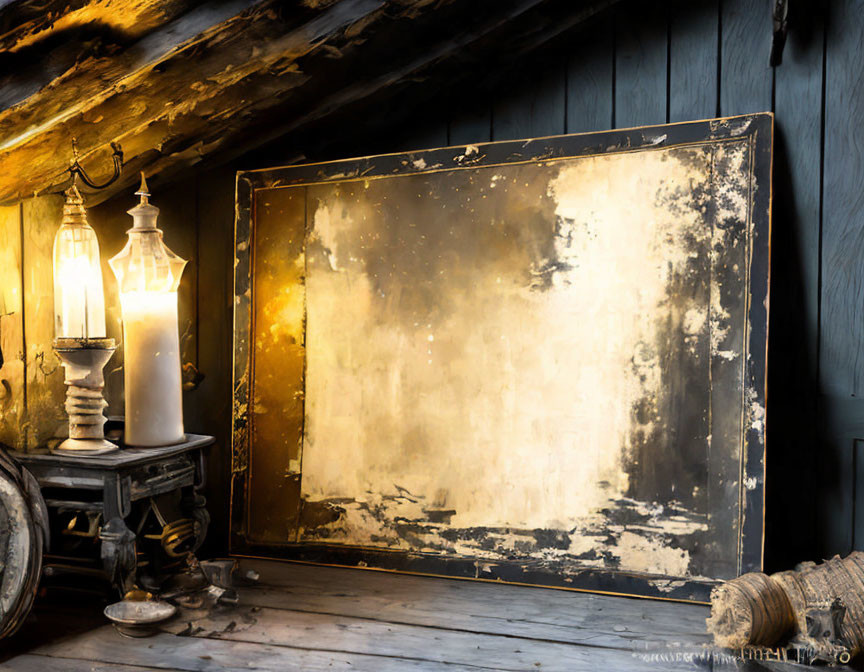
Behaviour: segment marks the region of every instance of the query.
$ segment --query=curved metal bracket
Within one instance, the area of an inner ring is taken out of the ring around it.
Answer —
[[[113,150],[112,158],[114,166],[114,173],[108,180],[100,184],[95,183],[87,174],[85,170],[79,161],[77,141],[74,137],[72,141],[74,162],[69,169],[74,185],[76,178],[80,178],[83,183],[91,189],[96,190],[104,189],[114,183],[120,176],[122,171],[124,158],[122,149],[119,143],[113,142],[110,143]]]

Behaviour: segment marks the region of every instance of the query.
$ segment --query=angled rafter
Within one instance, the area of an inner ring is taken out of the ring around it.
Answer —
[[[614,0],[567,2],[556,0],[502,0],[481,12],[473,0],[333,0],[290,5],[269,0],[228,0],[196,6],[115,53],[90,53],[38,90],[21,98],[21,87],[0,79],[0,204],[58,188],[69,162],[71,136],[77,137],[84,163],[98,180],[101,165],[109,166],[110,141],[120,141],[129,167],[116,185],[90,200],[95,203],[128,186],[137,170],[170,174],[205,158],[221,161],[289,132],[299,132],[346,107],[374,99],[396,89],[409,89],[418,81],[442,75],[448,85],[504,50],[513,55],[594,14]]]

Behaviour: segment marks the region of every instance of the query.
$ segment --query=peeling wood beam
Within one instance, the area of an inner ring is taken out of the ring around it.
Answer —
[[[207,39],[218,39],[214,26],[226,32],[232,29],[234,21],[243,20],[239,13],[256,4],[255,0],[236,0],[219,5],[216,11],[208,7],[194,11],[170,24],[156,34],[146,37],[121,54],[108,57],[89,56],[49,85],[41,82],[39,94],[31,92],[25,109],[14,95],[24,87],[16,81],[0,87],[0,103],[4,108],[0,113],[0,151],[16,147],[40,132],[94,108],[109,98],[135,86],[140,78],[150,73],[158,66],[171,58],[193,49]]]
[[[8,201],[29,196],[62,180],[69,158],[66,149],[72,136],[78,137],[84,161],[91,156],[101,162],[108,143],[156,126],[164,131],[155,143],[151,133],[147,134],[148,146],[140,151],[153,151],[187,136],[191,131],[172,124],[175,118],[209,100],[253,74],[262,71],[278,73],[290,79],[292,62],[335,33],[363,19],[367,19],[384,6],[383,0],[342,0],[323,10],[311,13],[312,18],[297,25],[297,11],[278,11],[272,2],[260,3],[250,10],[234,16],[172,49],[171,53],[148,59],[141,67],[125,76],[119,84],[113,84],[80,101],[70,99],[70,95],[81,96],[78,86],[46,93],[45,103],[32,109],[31,116],[42,120],[23,134],[15,135],[29,109],[0,113],[0,138],[7,138],[0,147],[0,161],[10,168],[0,179],[0,201]],[[135,146],[124,146],[127,156],[134,157],[139,151]],[[198,129],[210,122],[200,118]],[[63,104],[73,105],[71,115]]]
[[[528,0],[513,7],[503,16],[468,35],[455,35],[453,39],[424,51],[418,57],[372,79],[353,83],[329,96],[324,97],[305,111],[297,110],[294,116],[280,112],[279,116],[291,120],[280,123],[274,118],[259,126],[253,134],[244,134],[243,140],[230,143],[233,149],[218,156],[218,162],[224,162],[294,132],[305,129],[345,109],[375,98],[377,94],[390,93],[397,87],[419,89],[427,82],[446,82],[450,87],[470,76],[476,76],[493,56],[498,56],[498,65],[517,59],[576,25],[584,22],[616,2],[616,0],[586,3],[575,10],[571,1],[562,16],[549,15],[549,3]],[[532,17],[539,23],[533,23],[524,16],[539,6],[545,7],[544,17]],[[432,97],[416,93],[405,97],[406,100],[422,101]],[[503,54],[497,50],[502,46],[507,50]]]
[[[148,33],[121,52],[121,44],[104,41],[113,37],[119,43],[123,37],[106,35],[104,25],[99,32],[91,27],[91,34],[74,34],[73,39],[63,40],[61,46],[46,55],[45,59],[20,70],[6,65],[7,75],[0,77],[0,139],[0,150],[14,146],[49,124],[56,124],[94,106],[98,101],[134,84],[135,78],[151,70],[181,51],[190,49],[208,37],[212,30],[257,4],[262,0],[229,0],[199,7]],[[95,97],[86,95],[107,82],[111,84]],[[4,57],[0,53],[0,65]]]
[[[0,52],[18,52],[37,45],[56,32],[76,26],[81,26],[98,19],[114,27],[117,33],[131,39],[147,33],[205,0],[138,0],[121,8],[107,0],[6,0],[0,2]]]
[[[282,90],[266,102],[234,111],[234,123],[197,139],[195,147],[189,142],[184,152],[186,161],[200,160],[206,153],[208,166],[220,165],[262,146],[262,165],[291,163],[285,160],[314,147],[325,136],[345,134],[345,128],[362,123],[363,134],[380,132],[383,128],[406,119],[406,115],[439,98],[442,88],[478,79],[478,74],[499,65],[505,71],[534,47],[558,35],[563,29],[589,19],[616,1],[582,2],[576,9],[570,2],[517,1],[497,5],[506,18],[496,15],[478,17],[467,2],[460,7],[468,16],[424,17],[423,28],[440,37],[449,48],[412,39],[409,25],[399,23],[408,18],[395,16],[355,42],[347,39],[332,42],[298,60],[297,65],[309,77],[295,88]],[[147,169],[164,179],[184,170],[177,156],[162,154]],[[363,61],[378,67],[340,69],[336,65]],[[437,19],[441,26],[460,26],[461,31],[437,30],[427,25]],[[209,153],[206,143],[218,137],[221,147]],[[392,53],[402,54],[394,70]],[[340,87],[335,83],[348,81],[348,86]]]
[[[463,35],[445,34],[445,40],[440,44],[424,45],[415,58],[399,59],[398,68],[386,65],[384,73],[369,79],[361,78],[351,81],[331,95],[326,95],[328,81],[345,81],[341,78],[330,77],[321,72],[297,80],[295,94],[286,98],[289,109],[277,97],[293,87],[289,86],[268,101],[273,109],[268,110],[259,102],[253,106],[245,102],[246,96],[231,92],[226,97],[243,101],[231,108],[231,115],[242,115],[252,111],[267,121],[263,124],[247,124],[233,125],[222,132],[234,132],[235,137],[221,139],[223,148],[217,154],[215,163],[222,163],[339,111],[344,106],[372,97],[399,82],[422,79],[420,72],[431,64],[442,60],[521,17],[529,11],[542,4],[545,0],[522,0],[511,4],[502,15],[496,15]],[[351,49],[359,47],[350,42],[341,49],[335,45],[330,46],[330,51],[317,55],[326,59],[335,51],[340,52],[340,59],[351,60],[354,55]],[[162,156],[147,172],[170,171],[172,164],[177,164],[176,157]],[[314,84],[317,90],[309,95],[301,90],[308,84]],[[198,151],[207,151],[204,143],[198,146]],[[280,121],[280,117],[290,119],[287,123]],[[369,47],[364,42],[361,52]]]
[[[0,0],[0,51],[10,50],[18,43],[49,29],[57,19],[86,5],[88,0]]]
[[[165,176],[178,173],[206,158],[210,163],[224,162],[285,134],[301,135],[332,118],[345,119],[345,110],[364,110],[363,127],[375,127],[375,101],[384,102],[390,118],[395,91],[397,104],[406,107],[458,81],[511,60],[574,23],[582,22],[615,1],[501,0],[494,9],[480,13],[472,0],[333,0],[318,10],[304,9],[306,20],[298,23],[298,14],[281,14],[268,2],[245,11],[242,20],[231,17],[187,48],[179,48],[127,80],[122,87],[107,85],[73,115],[56,119],[49,115],[43,128],[13,146],[0,147],[0,162],[12,169],[0,174],[0,203],[57,188],[68,164],[69,136],[77,136],[87,169],[99,180],[99,169],[110,165],[110,140],[120,140],[128,161],[124,176],[114,186],[87,199],[93,205],[130,186],[138,169]],[[7,135],[4,125],[4,113],[0,112],[0,144]],[[58,96],[48,96],[48,104],[59,105]],[[42,118],[50,112],[40,107]],[[397,99],[403,90],[411,94]]]

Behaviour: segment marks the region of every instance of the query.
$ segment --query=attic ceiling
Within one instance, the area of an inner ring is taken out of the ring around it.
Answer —
[[[302,2],[239,0],[204,2],[185,0],[0,0],[0,204],[58,190],[68,181],[73,136],[77,141],[80,162],[96,181],[111,175],[111,142],[120,142],[126,162],[120,180],[89,198],[91,205],[133,185],[142,169],[149,176],[178,175],[203,160],[217,164],[287,134],[301,132],[353,105],[367,112],[377,99],[420,100],[457,81],[478,76],[493,63],[513,60],[613,4],[615,0],[501,0],[483,4],[472,0],[306,0]]]

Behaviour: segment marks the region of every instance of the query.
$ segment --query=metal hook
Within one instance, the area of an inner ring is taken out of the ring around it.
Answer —
[[[79,161],[79,157],[77,140],[74,136],[72,139],[73,163],[69,169],[72,179],[73,186],[78,178],[89,188],[95,190],[101,190],[113,184],[120,176],[122,171],[124,159],[122,149],[118,142],[110,142],[113,151],[112,158],[114,169],[113,175],[106,181],[100,184],[95,183],[88,175]]]

